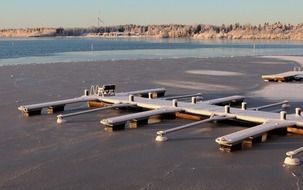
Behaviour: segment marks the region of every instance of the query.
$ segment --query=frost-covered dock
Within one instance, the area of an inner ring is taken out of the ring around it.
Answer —
[[[107,130],[112,131],[121,130],[127,128],[136,128],[143,124],[148,124],[149,118],[156,116],[161,116],[165,118],[164,116],[188,118],[194,118],[200,120],[189,124],[162,131],[158,131],[156,135],[156,141],[167,141],[167,134],[182,130],[193,126],[200,125],[206,122],[227,120],[244,121],[256,124],[256,126],[219,137],[215,140],[219,144],[221,150],[229,151],[249,146],[257,142],[264,142],[269,134],[274,133],[285,134],[288,132],[302,132],[303,122],[303,118],[301,115],[301,109],[297,108],[295,114],[287,114],[284,110],[279,113],[260,111],[265,108],[287,104],[287,100],[278,103],[257,107],[251,109],[247,108],[247,104],[243,102],[245,97],[238,95],[204,101],[198,101],[198,97],[189,95],[177,96],[172,99],[163,97],[165,93],[165,88],[149,89],[129,92],[115,93],[115,85],[103,85],[102,87],[96,86],[92,87],[90,91],[85,90],[83,96],[76,98],[30,105],[20,106],[18,109],[28,116],[37,114],[41,114],[41,109],[45,108],[54,110],[50,113],[57,111],[63,111],[66,104],[81,102],[95,103],[99,108],[67,114],[59,115],[57,122],[61,123],[65,122],[64,118],[70,117],[97,111],[101,111],[107,109],[132,107],[143,111],[136,113],[102,119],[100,123],[104,125]],[[179,99],[191,97],[191,102],[177,100]],[[230,107],[235,103],[241,103],[241,107]]]
[[[300,71],[290,71],[282,73],[269,75],[262,75],[262,79],[265,81],[277,82],[281,82],[298,81],[303,81],[303,71],[299,70]]]

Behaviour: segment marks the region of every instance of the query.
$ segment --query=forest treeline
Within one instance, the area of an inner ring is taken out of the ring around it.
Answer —
[[[245,25],[237,23],[228,25],[220,25],[222,26],[200,24],[196,25],[180,25],[176,24],[164,25],[135,25],[131,24],[129,25],[107,26],[83,28],[38,28],[16,29],[4,29],[0,30],[0,37],[39,37],[62,36],[77,36],[100,37],[120,37],[118,36],[127,37],[145,37],[168,38],[183,38],[206,39],[280,39],[299,40],[303,40],[303,23],[295,25],[285,24],[278,22],[273,24],[267,23],[257,25],[245,24]]]

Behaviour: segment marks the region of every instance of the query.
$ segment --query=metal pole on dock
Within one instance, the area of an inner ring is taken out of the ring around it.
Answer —
[[[234,116],[213,116],[213,117],[195,122],[187,124],[181,126],[166,130],[157,132],[157,136],[155,140],[159,142],[167,141],[168,139],[165,135],[169,133],[171,133],[182,130],[188,128],[204,123],[214,121],[216,121],[230,119],[234,118]]]
[[[98,108],[87,110],[77,112],[66,114],[61,114],[57,116],[57,123],[59,124],[64,123],[67,121],[64,118],[80,115],[94,112],[104,110],[116,108],[119,108],[131,106],[133,104],[114,104],[114,105]]]

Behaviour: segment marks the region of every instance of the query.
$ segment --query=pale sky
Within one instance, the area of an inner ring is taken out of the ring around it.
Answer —
[[[97,26],[97,18],[99,14],[106,25],[133,24],[140,24],[144,25],[151,24],[216,24],[218,25],[238,22],[242,24],[262,24],[265,22],[275,22],[279,21],[292,24],[303,23],[303,0],[80,0],[0,0],[0,28],[44,27],[48,26],[53,27],[84,27]]]

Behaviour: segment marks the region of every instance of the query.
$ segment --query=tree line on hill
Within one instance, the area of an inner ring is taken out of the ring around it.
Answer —
[[[267,23],[256,25],[246,24],[242,25],[238,23],[227,25],[220,25],[222,26],[200,24],[196,25],[181,25],[177,24],[161,25],[134,25],[132,24],[128,25],[108,26],[84,28],[39,28],[17,29],[4,29],[0,30],[0,37],[33,37],[56,36],[98,36],[102,37],[111,36],[135,36],[146,37],[169,38],[183,38],[206,39],[280,39],[303,40],[303,23],[295,25],[287,24],[283,24],[279,22],[271,24]]]

